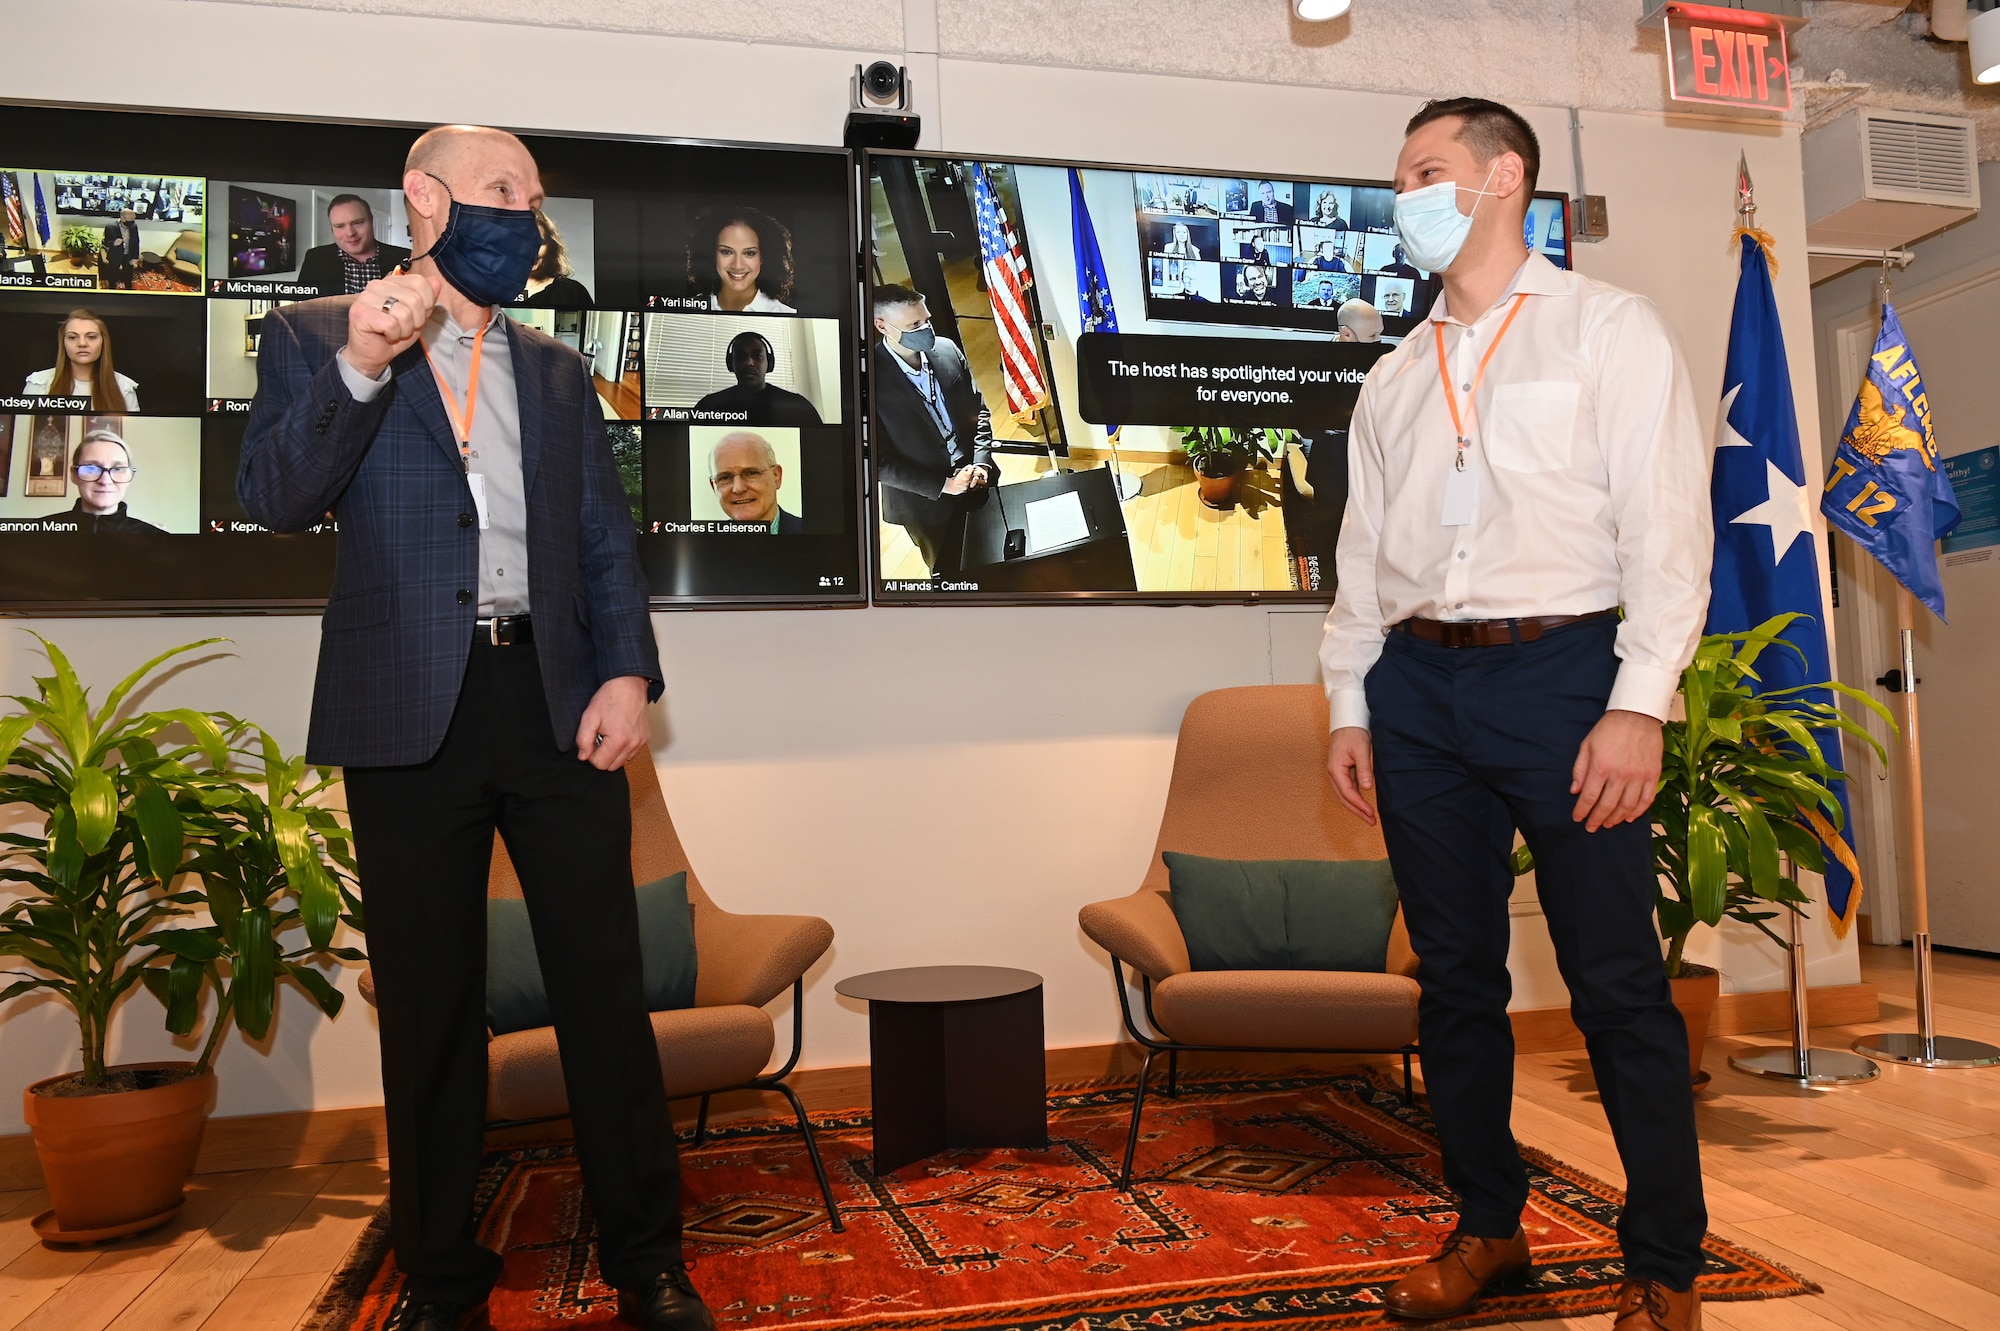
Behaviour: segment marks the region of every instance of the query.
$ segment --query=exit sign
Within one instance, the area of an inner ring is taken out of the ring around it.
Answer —
[[[1670,2],[1665,9],[1671,93],[1675,100],[1771,111],[1788,111],[1793,105],[1790,66],[1785,27],[1777,17],[1749,10]]]

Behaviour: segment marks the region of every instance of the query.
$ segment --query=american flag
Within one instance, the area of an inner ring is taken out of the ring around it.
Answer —
[[[973,172],[982,267],[997,330],[1009,412],[1017,422],[1031,417],[1048,402],[1048,391],[1034,341],[1031,308],[1027,293],[1032,278],[1004,210],[984,168],[975,164]]]
[[[0,173],[0,197],[4,198],[5,222],[5,238],[10,241],[25,242],[26,233],[19,188],[12,173]]]

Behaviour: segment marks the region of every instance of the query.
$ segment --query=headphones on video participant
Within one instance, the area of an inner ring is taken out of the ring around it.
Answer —
[[[775,350],[771,342],[760,333],[753,331],[747,331],[735,335],[727,346],[725,354],[725,369],[732,374],[736,372],[736,362],[739,346],[752,339],[762,344],[767,368],[767,373],[775,367]]]

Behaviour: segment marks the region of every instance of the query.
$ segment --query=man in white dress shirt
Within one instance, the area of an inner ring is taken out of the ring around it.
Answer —
[[[1508,1019],[1509,853],[1517,827],[1536,858],[1538,894],[1628,1180],[1617,1331],[1686,1331],[1701,1324],[1693,1288],[1706,1223],[1684,1026],[1671,1001],[1656,930],[1649,810],[1662,763],[1661,724],[1704,622],[1710,561],[1709,457],[1681,352],[1662,316],[1648,300],[1557,269],[1523,245],[1523,223],[1540,159],[1532,129],[1512,110],[1474,98],[1428,103],[1410,123],[1396,169],[1396,226],[1413,263],[1442,275],[1444,295],[1400,346],[1370,371],[1350,431],[1349,497],[1337,550],[1338,590],[1321,653],[1333,729],[1328,767],[1342,802],[1371,824],[1379,816],[1421,970],[1420,1047],[1458,1224],[1439,1252],[1386,1291],[1386,1305],[1401,1316],[1442,1319],[1471,1308],[1488,1288],[1527,1276],[1531,1257],[1520,1222],[1529,1183],[1509,1128],[1514,1048]]]

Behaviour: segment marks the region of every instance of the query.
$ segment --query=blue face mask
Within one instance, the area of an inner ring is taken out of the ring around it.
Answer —
[[[1456,200],[1457,192],[1463,187],[1449,181],[1396,195],[1394,205],[1394,223],[1408,260],[1417,267],[1428,272],[1442,272],[1454,262],[1470,232],[1474,214],[1460,213]],[[1490,192],[1482,189],[1466,191],[1484,197]],[[1494,167],[1490,168],[1486,183],[1490,183]]]
[[[452,197],[448,184],[432,175],[446,190],[450,202],[446,225],[425,256],[433,260],[445,281],[478,305],[489,306],[510,302],[522,293],[540,252],[542,238],[533,211],[462,204]]]

